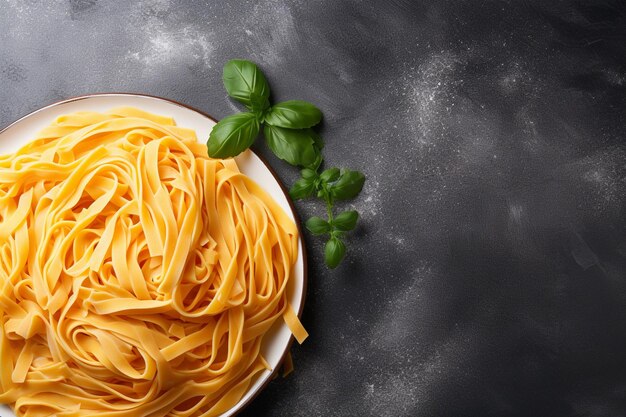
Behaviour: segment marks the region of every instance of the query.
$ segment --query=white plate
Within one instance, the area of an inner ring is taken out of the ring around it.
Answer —
[[[181,104],[157,97],[128,94],[100,94],[74,98],[45,107],[28,115],[0,131],[0,154],[12,153],[31,140],[38,131],[47,126],[59,115],[80,111],[103,111],[122,106],[130,106],[154,113],[173,117],[177,125],[195,130],[199,141],[205,141],[215,123],[211,117]],[[271,328],[262,344],[262,354],[272,368],[272,371],[265,371],[256,378],[250,388],[239,402],[223,416],[233,416],[252,400],[265,386],[279,366],[292,341],[291,333],[282,320],[277,320],[276,324]],[[277,179],[267,164],[251,151],[247,151],[236,158],[241,171],[253,179],[271,195],[292,219],[298,223],[293,207]],[[288,298],[295,311],[301,314],[306,288],[306,275],[305,254],[302,241],[300,237],[298,258],[296,262],[294,278],[290,283],[288,290]],[[0,417],[14,417],[13,412],[6,405],[0,405]]]

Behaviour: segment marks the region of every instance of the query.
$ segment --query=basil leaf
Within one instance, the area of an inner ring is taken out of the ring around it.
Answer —
[[[276,156],[294,166],[308,166],[314,162],[318,156],[319,150],[315,145],[313,137],[314,132],[310,129],[296,130],[282,128],[265,124],[264,129],[264,134],[268,146]]]
[[[364,184],[365,178],[363,174],[357,171],[346,170],[343,169],[338,180],[331,184],[329,191],[333,199],[340,200],[351,199],[357,196],[361,190]]]
[[[306,169],[301,170],[301,174],[302,178],[309,179],[313,179],[317,177],[317,173],[315,170],[308,168],[304,168]]]
[[[339,265],[345,255],[346,249],[345,245],[339,238],[333,237],[329,240],[328,240],[325,246],[325,262],[329,268],[333,269]]]
[[[325,220],[319,217],[314,216],[310,218],[306,221],[306,227],[312,234],[317,235],[325,234],[330,232],[331,228],[330,224]]]
[[[279,103],[273,106],[265,117],[265,122],[274,126],[293,129],[300,129],[312,127],[320,122],[322,117],[321,111],[312,104],[305,101],[297,100],[292,100]]]
[[[323,161],[323,158],[320,151],[321,147],[317,146],[318,153],[317,157],[316,158],[313,163],[309,164],[308,167],[309,168],[312,170],[317,171]],[[317,145],[317,141],[316,144]]]
[[[326,183],[335,181],[339,178],[340,172],[341,171],[337,168],[329,168],[324,171],[320,174],[320,178],[323,182],[327,182]]]
[[[255,115],[251,113],[239,113],[227,117],[218,122],[213,128],[210,134],[207,144],[209,156],[213,158],[223,158],[234,157],[250,147],[258,135],[260,128],[259,122]]]
[[[269,99],[270,91],[269,86],[264,75],[258,67],[252,62],[245,60],[239,60],[235,59],[227,62],[223,70],[223,82],[229,96],[237,100],[246,106],[250,111],[261,112],[269,107]]]
[[[289,191],[291,198],[295,200],[303,199],[312,196],[316,189],[314,181],[310,179],[302,178],[297,180],[294,184]]]
[[[317,156],[313,162],[307,165],[307,167],[315,171],[317,171],[323,162],[323,158],[321,153],[321,149],[323,149],[324,145],[323,141],[320,135],[312,129],[308,129],[314,141],[314,145],[316,148]]]
[[[356,227],[356,224],[359,216],[357,211],[351,210],[352,211],[347,211],[340,214],[336,216],[332,222],[332,226],[337,230],[345,232],[352,230]]]

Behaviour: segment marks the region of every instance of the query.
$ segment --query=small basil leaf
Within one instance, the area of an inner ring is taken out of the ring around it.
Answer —
[[[259,68],[252,62],[245,60],[239,60],[235,59],[227,62],[223,70],[223,82],[229,96],[237,100],[246,106],[250,111],[261,112],[269,107],[269,101],[270,89],[265,77]]]
[[[305,169],[301,170],[301,174],[302,178],[309,179],[313,179],[317,176],[317,172],[315,170],[308,168],[303,168]]]
[[[300,178],[302,179],[297,180],[294,184],[289,191],[291,198],[295,200],[303,199],[312,196],[316,189],[313,181],[305,178]]]
[[[353,230],[356,226],[357,221],[359,216],[357,211],[352,210],[341,213],[335,217],[333,221],[332,220],[332,225],[335,229],[343,232]]]
[[[330,224],[325,220],[319,217],[314,216],[310,218],[306,221],[306,227],[312,234],[317,235],[325,234],[330,232],[331,228]]]
[[[361,190],[364,184],[365,178],[363,174],[357,171],[352,171],[345,169],[347,170],[342,170],[341,174],[338,180],[330,185],[330,193],[333,199],[340,200],[350,199],[356,197]]]
[[[276,156],[294,166],[308,166],[315,161],[319,153],[319,149],[314,146],[314,140],[312,136],[313,131],[309,129],[295,130],[282,128],[265,124],[264,129],[264,133],[268,146]]]
[[[323,161],[323,158],[320,151],[321,149],[321,147],[317,146],[316,145],[318,154],[316,158],[313,162],[314,163],[309,164],[308,167],[309,168],[315,171],[317,171]]]
[[[210,134],[207,144],[209,156],[213,158],[224,158],[233,157],[250,147],[258,135],[260,128],[259,122],[253,113],[239,113],[227,117],[223,119],[214,126]]]
[[[293,129],[302,129],[311,127],[317,124],[321,121],[322,115],[321,111],[312,104],[305,101],[297,100],[292,100],[275,104],[265,116],[265,122],[274,126]]]
[[[327,182],[326,183],[335,181],[339,178],[340,172],[341,171],[337,168],[329,168],[324,171],[320,174],[320,178],[323,182]]]
[[[339,265],[345,255],[346,249],[345,245],[339,238],[333,237],[329,240],[328,240],[325,246],[325,262],[329,268],[333,269]]]

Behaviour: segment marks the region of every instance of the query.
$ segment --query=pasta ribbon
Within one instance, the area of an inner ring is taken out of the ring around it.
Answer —
[[[12,154],[0,156],[0,403],[10,404],[19,417],[70,416],[134,417],[147,416],[204,417],[219,416],[239,402],[257,375],[270,367],[260,353],[264,336],[277,319],[283,318],[300,343],[307,335],[287,299],[287,284],[291,280],[298,249],[297,226],[259,185],[240,172],[234,160],[210,160],[204,144],[198,143],[194,131],[176,126],[172,118],[150,114],[135,108],[117,108],[106,113],[82,112],[61,116],[24,147]]]

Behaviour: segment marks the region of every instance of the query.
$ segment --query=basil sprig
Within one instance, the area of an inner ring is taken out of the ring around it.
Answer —
[[[321,157],[322,142],[317,133],[310,128],[321,122],[322,114],[318,108],[308,102],[297,100],[287,101],[271,106],[269,101],[270,91],[266,78],[259,68],[252,62],[244,60],[231,60],[226,63],[223,72],[223,81],[228,95],[243,104],[249,111],[229,116],[220,121],[212,130],[207,143],[209,156],[215,158],[226,158],[236,156],[251,146],[257,138],[259,131],[263,131],[268,146],[277,157],[294,166],[306,167],[313,166]]]
[[[362,173],[345,169],[329,168],[320,173],[316,170],[308,168],[301,171],[301,178],[291,187],[290,194],[293,199],[302,199],[315,195],[326,202],[327,216],[326,220],[316,216],[312,217],[306,221],[306,227],[313,235],[328,235],[328,240],[325,246],[325,262],[331,268],[338,266],[345,256],[346,248],[343,240],[345,233],[355,229],[359,216],[357,210],[344,211],[336,216],[332,215],[336,200],[345,200],[354,198],[359,194],[364,184],[365,178]]]
[[[322,150],[323,142],[320,136],[312,128],[322,121],[322,112],[313,104],[299,100],[290,100],[270,106],[270,88],[264,75],[254,63],[244,60],[231,60],[224,65],[223,80],[228,95],[243,104],[249,110],[225,118],[216,124],[210,134],[207,144],[209,156],[213,158],[226,158],[236,156],[251,146],[262,130],[268,147],[277,157],[294,166],[302,167],[301,178],[297,180],[290,190],[290,196],[295,200],[313,197],[321,198],[326,204],[327,220],[316,216],[306,220],[306,227],[313,235],[326,235],[328,240],[325,245],[325,261],[329,268],[336,268],[345,257],[346,249],[344,238],[346,233],[356,228],[359,215],[357,211],[351,210],[334,215],[335,203],[340,200],[347,200],[356,197],[362,189],[365,179],[363,173],[346,169],[329,168],[319,173],[323,161]]]

